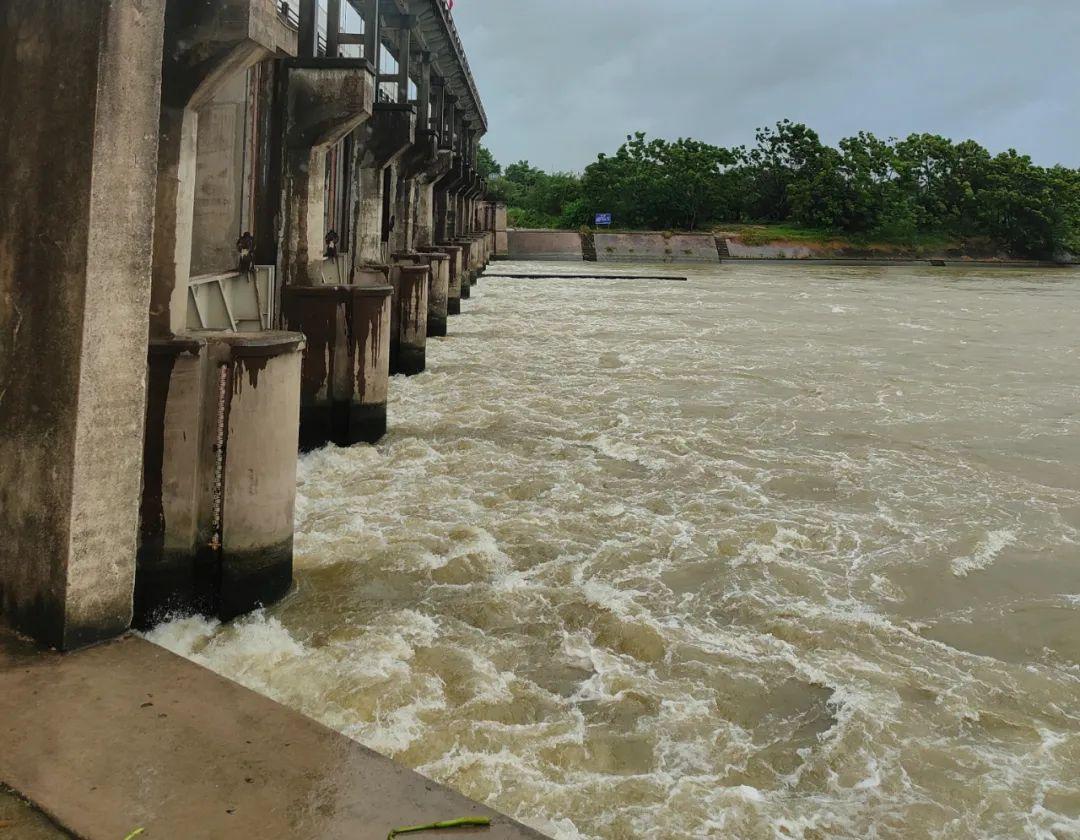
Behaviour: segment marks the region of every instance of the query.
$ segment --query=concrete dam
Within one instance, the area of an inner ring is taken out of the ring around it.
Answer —
[[[0,521],[5,538],[0,553],[0,718],[14,726],[0,762],[0,780],[79,837],[118,837],[138,826],[154,836],[383,836],[396,825],[488,813],[498,837],[534,836],[530,831],[128,633],[177,612],[229,619],[280,599],[291,588],[297,452],[378,441],[387,431],[391,376],[424,371],[427,339],[447,335],[477,279],[505,242],[505,209],[490,203],[475,161],[488,121],[460,37],[443,0],[11,0],[0,10],[0,101],[6,114],[0,146]],[[299,774],[331,773],[337,806],[309,812]],[[263,768],[227,795],[223,791],[254,762]],[[282,731],[291,736],[294,758],[285,763],[277,745]],[[131,717],[173,695],[168,713]],[[193,768],[218,778],[204,791]]]

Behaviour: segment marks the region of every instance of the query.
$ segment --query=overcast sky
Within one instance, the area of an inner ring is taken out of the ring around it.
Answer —
[[[456,0],[454,14],[490,121],[486,143],[503,165],[523,158],[546,169],[582,170],[600,151],[613,152],[628,133],[638,130],[671,139],[688,135],[719,145],[751,144],[755,127],[786,117],[809,124],[830,144],[863,128],[885,137],[926,131],[980,142],[996,152],[1013,146],[1041,163],[1080,166],[1080,0]]]

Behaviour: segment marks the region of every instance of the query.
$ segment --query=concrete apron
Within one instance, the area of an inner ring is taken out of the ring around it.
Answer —
[[[305,340],[301,334],[280,332],[242,333],[201,332],[178,338],[155,340],[150,348],[139,544],[134,587],[134,626],[149,627],[173,611],[196,612],[226,620],[277,600],[287,592],[292,582],[292,552],[300,362]]]
[[[395,296],[391,312],[390,351],[390,374],[416,375],[426,369],[426,353],[428,294],[430,268],[426,265],[420,265],[399,263],[390,268],[390,281]]]
[[[0,629],[0,721],[4,722],[4,743],[0,755],[0,780],[33,802],[67,831],[88,840],[118,840],[141,828],[146,838],[319,838],[323,840],[383,840],[392,828],[471,816],[490,817],[492,827],[452,831],[457,840],[538,840],[542,835],[425,778],[303,716],[138,637],[127,636],[67,656],[41,651]]]
[[[450,272],[449,257],[445,254],[421,249],[414,252],[405,252],[393,255],[394,260],[403,263],[411,262],[417,265],[425,265],[429,267],[428,305],[426,337],[443,337],[447,335]]]
[[[283,307],[289,327],[308,336],[301,376],[299,450],[308,451],[333,443],[345,447],[360,443],[375,443],[385,435],[387,427],[392,288],[385,280],[389,269],[381,269],[382,284],[299,287],[286,287]]]

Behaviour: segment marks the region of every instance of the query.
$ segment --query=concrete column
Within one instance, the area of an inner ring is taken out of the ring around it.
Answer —
[[[505,257],[509,256],[508,235],[507,208],[505,204],[499,203],[495,205],[494,212],[495,254],[501,257]]]
[[[446,79],[437,79],[438,108],[438,136],[440,136],[440,144],[437,148],[454,150],[454,104],[458,98],[446,90]]]
[[[442,337],[447,335],[447,324],[450,284],[450,260],[448,255],[441,250],[427,248],[412,252],[394,254],[395,264],[401,264],[425,266],[429,267],[428,286],[428,311],[426,336]]]
[[[186,330],[188,286],[191,266],[197,148],[197,110],[184,107],[163,106],[160,113],[156,200],[153,245],[153,281],[150,308],[150,334],[159,338]]]
[[[341,0],[327,0],[327,23],[326,46],[326,58],[338,58],[340,49],[341,19]]]
[[[380,0],[367,0],[364,9],[363,17],[365,26],[364,49],[364,56],[374,68],[376,79],[376,92],[380,80],[379,65],[381,38],[381,7]]]
[[[150,627],[171,611],[197,612],[226,620],[282,597],[291,583],[292,535],[301,358],[305,338],[300,334],[274,332],[240,333],[207,331],[190,337],[155,340],[151,343],[141,535],[135,589],[137,626]]]
[[[373,114],[375,92],[373,71],[368,61],[347,59],[310,59],[285,63],[285,164],[282,202],[284,219],[281,246],[281,262],[287,284],[314,285],[322,282],[325,242],[325,163],[327,151]]]
[[[303,59],[315,58],[317,52],[318,12],[318,0],[299,0],[298,49],[297,55]]]
[[[432,57],[431,52],[426,50],[421,52],[419,67],[419,77],[417,83],[417,124],[418,130],[435,130],[431,123],[431,102],[432,96],[431,73]],[[437,138],[438,134],[436,129],[435,133]]]
[[[140,541],[135,589],[135,625],[149,628],[173,611],[195,612],[227,619],[274,601],[286,592],[291,581],[292,529],[298,427],[300,368],[305,336],[280,332],[235,333],[209,332],[150,342]]]
[[[409,87],[411,68],[411,47],[412,35],[411,30],[407,25],[399,30],[398,77],[397,81],[398,87],[398,103],[403,104],[409,103]]]
[[[415,140],[415,110],[412,106],[393,103],[376,103],[373,116],[354,132],[354,150],[352,194],[354,198],[354,212],[350,248],[351,263],[350,278],[355,278],[364,265],[386,265],[390,250],[384,245],[383,232],[385,170],[412,146]]]
[[[418,178],[418,189],[415,228],[415,240],[419,248],[436,245],[436,185],[450,170],[452,163],[452,153],[441,149],[436,152],[435,158]]]
[[[437,161],[438,150],[436,133],[428,129],[418,129],[415,134],[415,142],[400,156],[395,165],[395,173],[397,180],[394,210],[396,225],[391,237],[393,251],[397,253],[413,251],[417,243],[416,230],[420,187],[426,173]]]
[[[450,259],[447,254],[430,254],[430,273],[427,330],[427,336],[441,337],[446,336],[448,329],[450,270]]]
[[[187,287],[191,269],[199,111],[252,65],[272,55],[294,55],[298,35],[283,22],[274,4],[259,0],[215,0],[214,4],[168,0],[165,18],[160,129],[165,142],[159,148],[150,326],[149,395],[145,420],[145,456],[139,554],[135,586],[138,623],[149,624],[173,607],[229,618],[281,596],[291,582],[291,548],[300,361],[304,336],[282,333],[187,333]],[[313,2],[301,8],[311,31]],[[235,127],[237,145],[245,128],[242,122]]]
[[[0,109],[6,116],[0,131],[0,436],[0,609],[13,627],[49,645],[68,650],[124,632],[131,620],[140,488],[152,234],[165,0],[123,3],[100,0],[9,0],[0,7]]]
[[[473,267],[474,244],[471,240],[460,238],[453,240],[453,244],[461,248],[460,295],[461,300],[469,299],[471,295],[471,287],[475,282]]]

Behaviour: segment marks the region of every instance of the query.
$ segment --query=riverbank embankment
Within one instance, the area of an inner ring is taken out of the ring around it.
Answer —
[[[885,251],[816,247],[806,243],[781,241],[749,244],[736,234],[714,233],[630,232],[585,232],[538,229],[516,229],[508,231],[508,259],[523,261],[570,261],[632,263],[685,263],[712,264],[731,261],[827,265],[873,266],[1000,267],[1057,267],[1058,262],[1012,259],[987,253],[976,255],[944,249],[940,252],[908,253],[901,250]]]

